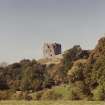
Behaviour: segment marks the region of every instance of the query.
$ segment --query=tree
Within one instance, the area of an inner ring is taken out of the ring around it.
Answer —
[[[44,67],[42,65],[31,62],[32,63],[28,66],[25,66],[25,68],[23,67],[22,79],[21,86],[22,90],[25,90],[23,91],[28,90],[35,90],[33,91],[39,90],[43,87],[42,86],[44,78]]]
[[[85,67],[87,61],[85,59],[83,60],[79,60],[75,61],[72,67],[68,72],[68,75],[71,82],[80,81],[78,80],[83,80],[84,78],[84,74],[83,74]]]

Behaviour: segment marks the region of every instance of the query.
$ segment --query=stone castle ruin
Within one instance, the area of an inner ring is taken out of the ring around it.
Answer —
[[[43,54],[45,58],[51,58],[57,55],[61,54],[61,49],[62,51],[61,46],[61,44],[55,43],[44,43],[43,50]]]

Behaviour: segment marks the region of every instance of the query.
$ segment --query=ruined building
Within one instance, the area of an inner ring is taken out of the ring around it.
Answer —
[[[61,54],[61,44],[55,43],[44,43],[43,50],[43,54],[45,58],[51,58],[55,56],[56,55]]]

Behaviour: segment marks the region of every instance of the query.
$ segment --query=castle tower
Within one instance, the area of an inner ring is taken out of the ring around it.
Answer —
[[[55,56],[56,55],[61,54],[61,44],[55,43],[44,43],[43,50],[43,54],[45,58],[51,58]]]

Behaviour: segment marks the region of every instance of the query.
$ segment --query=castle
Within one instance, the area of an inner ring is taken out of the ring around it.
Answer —
[[[51,58],[55,56],[56,55],[62,54],[61,53],[61,49],[62,51],[61,46],[61,44],[55,43],[44,43],[43,48],[43,54],[45,58]]]

